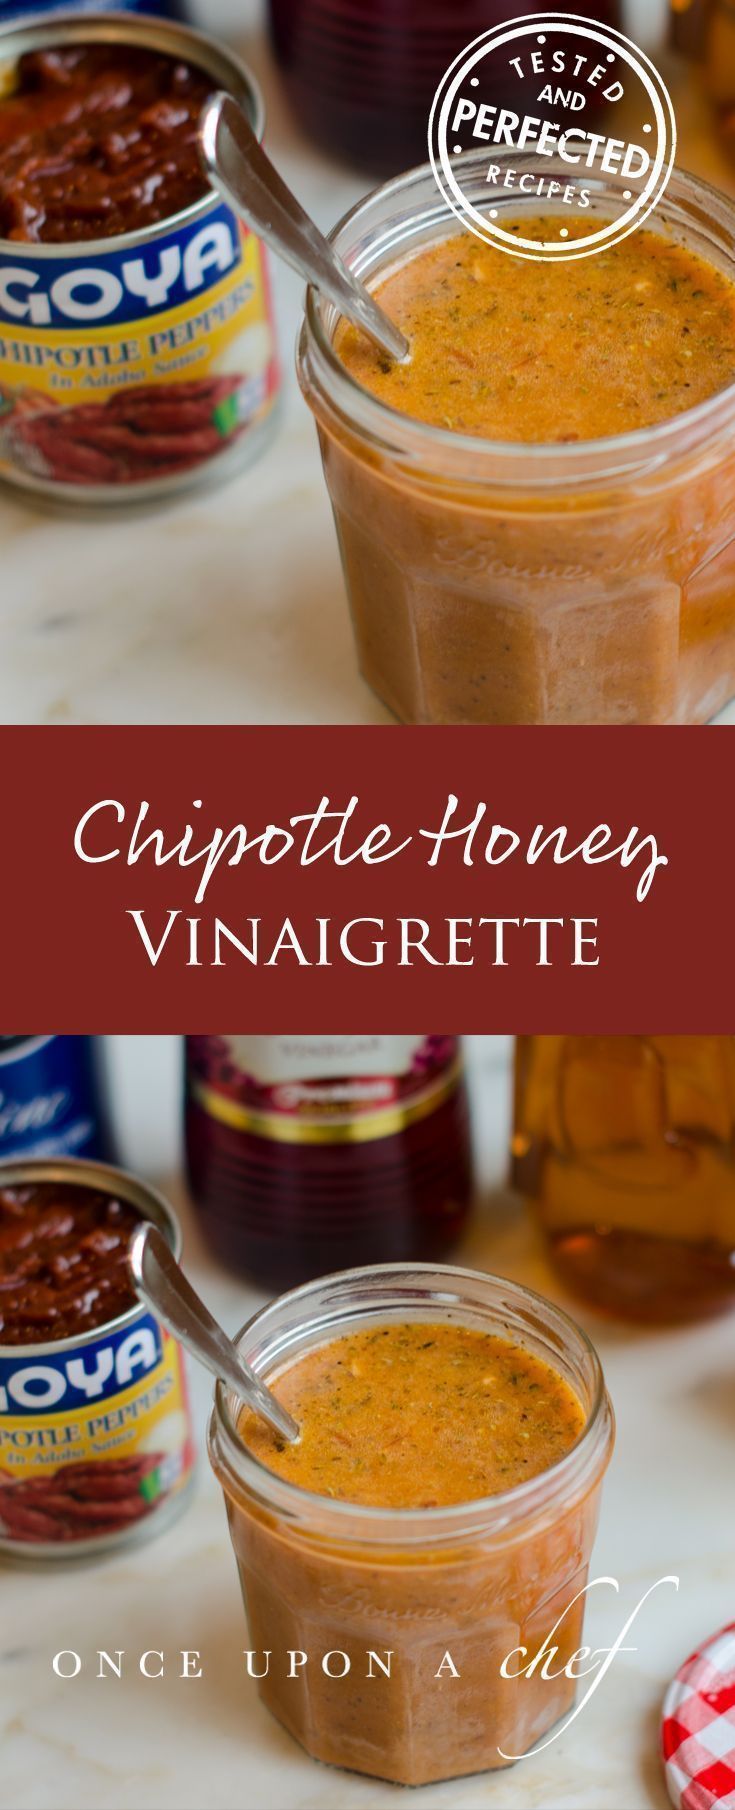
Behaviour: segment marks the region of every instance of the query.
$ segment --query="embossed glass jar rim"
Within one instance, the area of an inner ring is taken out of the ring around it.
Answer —
[[[698,455],[706,463],[735,429],[735,383],[665,421],[618,435],[558,444],[490,440],[415,420],[371,395],[348,371],[333,349],[339,314],[310,287],[297,352],[299,379],[313,406],[357,434],[405,471],[415,481],[498,487],[530,492],[587,489],[596,484],[644,479],[651,485],[668,481],[672,466]],[[424,247],[466,230],[439,192],[430,163],[426,163],[374,191],[339,221],[329,238],[360,280],[370,283]],[[735,279],[735,201],[692,174],[676,168],[664,196],[641,230],[660,231],[662,226],[678,241]],[[569,181],[569,167],[560,159],[492,147],[493,164],[525,174]],[[592,212],[617,215],[624,211],[623,178],[584,178]],[[538,197],[500,188],[492,194],[500,215],[562,213]],[[474,203],[487,198],[488,149],[462,157],[463,185]],[[513,255],[498,249],[498,258]]]
[[[580,1500],[596,1485],[610,1458],[614,1437],[614,1420],[597,1353],[584,1332],[563,1310],[533,1291],[506,1278],[451,1266],[406,1263],[368,1266],[337,1273],[288,1292],[251,1318],[235,1341],[256,1372],[266,1377],[317,1345],[371,1324],[384,1324],[389,1320],[451,1321],[521,1342],[561,1373],[577,1393],[585,1413],[585,1426],[574,1446],[553,1466],[508,1491],[470,1502],[425,1509],[384,1509],[317,1495],[276,1475],[247,1450],[238,1431],[234,1397],[221,1383],[217,1385],[209,1430],[210,1459],[223,1487],[236,1504],[289,1522],[301,1537],[342,1545],[406,1550],[453,1546],[465,1540],[514,1540],[522,1532],[553,1524],[572,1502]]]

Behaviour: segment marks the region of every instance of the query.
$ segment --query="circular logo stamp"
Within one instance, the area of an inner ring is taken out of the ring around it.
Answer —
[[[620,32],[567,13],[532,13],[493,28],[474,40],[454,61],[436,92],[429,123],[429,154],[441,195],[470,231],[514,256],[563,261],[590,255],[616,243],[642,224],[661,198],[674,165],[676,125],[670,94],[657,70],[648,57]],[[506,229],[514,200],[525,207],[535,199],[550,225],[547,240]],[[487,152],[487,172],[478,189],[477,166],[482,151]],[[606,197],[614,215],[600,223]]]

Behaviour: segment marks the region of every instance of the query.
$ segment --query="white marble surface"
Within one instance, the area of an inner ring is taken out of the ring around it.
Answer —
[[[2,1810],[231,1810],[388,1810],[409,1800],[398,1789],[334,1771],[311,1762],[259,1705],[255,1687],[239,1671],[246,1634],[219,1491],[203,1458],[194,1500],[176,1526],[128,1556],[77,1567],[0,1569],[0,1800]],[[658,1717],[663,1688],[679,1662],[701,1638],[735,1615],[735,1559],[732,1506],[735,1496],[735,1357],[731,1320],[657,1335],[627,1330],[576,1310],[599,1347],[618,1418],[618,1443],[608,1476],[592,1572],[621,1580],[621,1604],[593,1599],[587,1626],[591,1645],[608,1645],[646,1588],[664,1574],[680,1574],[679,1596],[667,1589],[647,1605],[634,1640],[639,1651],[619,1657],[574,1727],[543,1754],[503,1773],[412,1792],[415,1810],[664,1810],[666,1800],[657,1759]],[[187,1258],[194,1279],[233,1332],[257,1303],[253,1291],[222,1272],[203,1251],[178,1178],[178,1051],[174,1039],[110,1039],[126,1159],[161,1183],[184,1213]],[[469,1039],[481,1196],[476,1225],[460,1257],[506,1273],[562,1299],[524,1209],[502,1192],[509,1106],[509,1039]],[[181,1647],[202,1652],[203,1679],[183,1681],[173,1673],[145,1684],[133,1669],[119,1681],[93,1678],[96,1648],[124,1649],[133,1658],[146,1648],[164,1649],[174,1663]],[[51,1656],[63,1647],[78,1650],[91,1667],[74,1683],[53,1676]],[[202,1437],[210,1399],[208,1379],[193,1377],[197,1423]]]
[[[366,723],[392,720],[357,674],[334,532],[311,418],[296,385],[292,356],[301,309],[301,283],[281,266],[273,273],[286,378],[280,432],[262,459],[224,488],[150,510],[98,516],[55,516],[5,492],[0,497],[0,721],[16,723]],[[261,80],[268,106],[268,150],[321,225],[328,228],[365,190],[364,178],[338,169],[310,148],[289,119],[261,29],[259,0],[197,0],[199,21],[234,38]],[[682,144],[681,161],[731,186],[732,174],[714,149],[695,79],[689,72],[674,81]],[[629,30],[654,46],[661,28],[664,0],[628,0]]]

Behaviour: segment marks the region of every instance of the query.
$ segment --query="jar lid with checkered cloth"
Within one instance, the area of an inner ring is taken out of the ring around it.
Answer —
[[[735,1810],[735,1622],[728,1625],[689,1656],[670,1685],[664,1701],[662,1728],[662,1752],[668,1792],[677,1810]]]

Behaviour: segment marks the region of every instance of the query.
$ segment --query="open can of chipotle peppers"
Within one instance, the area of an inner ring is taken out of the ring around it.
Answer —
[[[183,1354],[177,1342],[137,1298],[127,1267],[128,1239],[141,1219],[155,1223],[179,1257],[182,1239],[176,1217],[160,1195],[133,1176],[107,1165],[68,1159],[0,1164],[0,1553],[34,1559],[83,1557],[134,1543],[159,1531],[186,1501],[194,1466],[194,1444]]]
[[[162,496],[210,479],[225,478],[257,452],[272,421],[280,378],[265,248],[210,186],[199,156],[198,131],[202,108],[211,93],[222,88],[234,96],[261,137],[265,116],[259,89],[246,67],[226,48],[202,34],[156,18],[69,12],[28,18],[0,29],[0,477],[62,503],[109,504]]]

